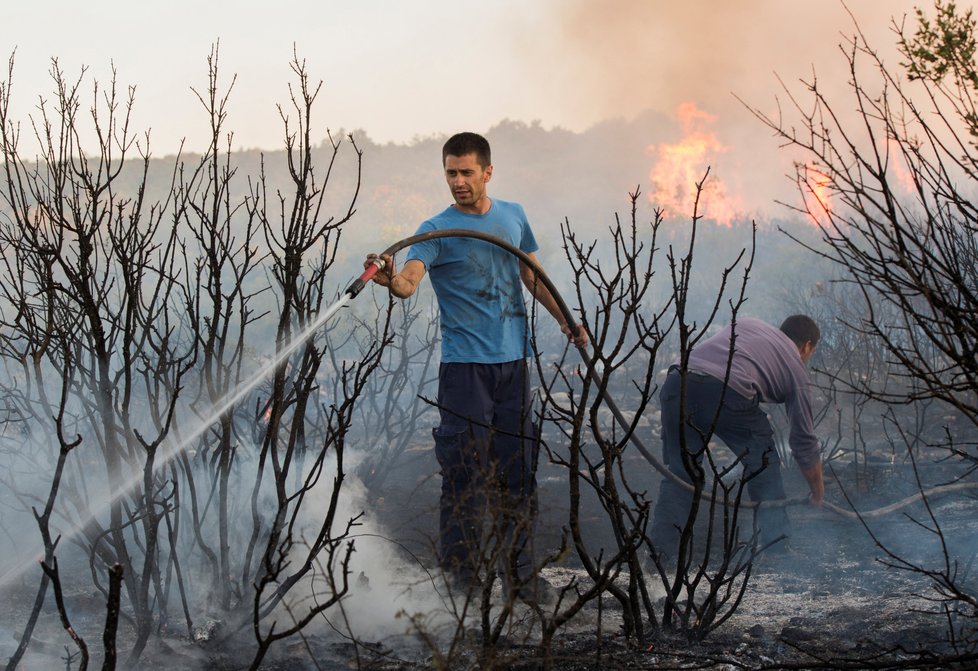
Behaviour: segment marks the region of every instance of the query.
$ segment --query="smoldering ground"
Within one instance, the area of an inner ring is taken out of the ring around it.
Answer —
[[[313,668],[323,659],[372,665],[426,666],[449,650],[459,651],[453,659],[477,663],[486,630],[476,599],[463,616],[433,572],[439,481],[429,433],[436,417],[418,396],[430,393],[431,368],[417,365],[403,378],[376,376],[387,381],[356,406],[364,410],[345,437],[342,486],[331,532],[342,556],[348,542],[354,543],[348,568],[324,554],[264,623],[288,624],[328,597],[336,585],[349,581],[349,591],[294,638],[271,647],[266,663]],[[972,557],[970,500],[947,505],[942,498],[937,513],[950,544],[934,533],[922,503],[900,511],[891,519],[866,521],[883,545],[879,547],[858,521],[802,506],[794,507],[793,551],[785,560],[762,557],[742,603],[724,627],[696,647],[695,655],[718,656],[736,653],[750,667],[812,659],[791,646],[819,655],[858,655],[867,650],[907,644],[939,651],[948,641],[941,617],[924,619],[915,612],[935,607],[935,581],[922,569]],[[232,612],[219,608],[212,559],[201,547],[217,537],[217,522],[206,516],[198,535],[186,534],[175,544],[186,582],[188,618],[173,601],[164,612],[142,663],[171,669],[245,664],[255,642],[247,616],[247,585],[233,585]],[[36,563],[39,538],[31,509],[50,485],[55,443],[40,428],[12,433],[9,424],[3,452],[10,465],[5,490],[4,532],[20,546],[35,545],[13,563],[24,571],[9,582],[8,642],[18,635],[40,577]],[[830,478],[829,499],[844,508],[848,498],[862,511],[917,491],[917,472],[925,488],[950,480],[954,472],[933,467],[935,454],[921,455],[888,439],[885,422],[861,417],[861,443],[848,442],[836,461],[838,480]],[[90,434],[69,460],[67,482],[84,497],[84,506],[70,497],[59,499],[54,531],[63,535],[58,554],[65,579],[66,604],[84,638],[97,641],[104,622],[105,596],[97,589],[105,582],[86,549],[72,542],[68,520],[78,521],[78,510],[95,509],[118,495],[108,484]],[[562,552],[569,527],[567,436],[547,421],[539,473],[541,515],[536,529],[539,555],[553,558],[542,571],[554,587],[586,586],[589,580],[575,551]],[[670,660],[691,652],[662,632],[654,633],[653,654],[627,648],[621,604],[607,595],[591,600],[562,630],[552,659],[568,666],[613,655]],[[267,530],[277,501],[268,470],[259,480],[259,445],[252,437],[265,419],[242,411],[229,508],[231,576],[241,575],[255,518]],[[340,466],[328,448],[316,465],[319,447],[332,445],[319,433],[320,442],[309,440],[305,464],[285,480],[292,491],[310,482],[293,527],[286,562],[297,564],[322,525]],[[580,506],[581,533],[587,557],[607,556],[619,546],[602,494],[585,486]],[[508,660],[533,662],[542,620],[523,608],[515,612],[497,648]],[[539,324],[537,345],[546,371],[567,371],[569,388],[556,402],[567,403],[582,386],[578,362],[560,359],[566,343],[552,324]],[[627,361],[609,392],[626,408],[643,369],[661,376],[676,350],[665,347],[653,361],[643,352]],[[28,653],[49,664],[65,655],[63,629],[49,604]],[[660,477],[635,450],[624,449],[620,472],[633,490],[654,501]],[[318,396],[324,406],[342,396],[336,390],[347,370],[338,363],[359,358],[356,350],[338,357],[322,371]],[[354,474],[379,454],[388,460],[387,478],[379,488],[361,487]],[[653,397],[635,424],[641,439],[658,455],[656,404]],[[186,453],[198,482],[212,482],[214,451]],[[404,327],[405,352],[435,347],[433,339],[418,345],[418,335],[431,332],[421,320]],[[377,430],[389,424],[411,426],[398,451],[387,452],[392,437]],[[604,435],[613,435],[617,428],[600,402],[593,415]],[[370,342],[370,328],[352,320],[330,337],[359,333]],[[880,561],[885,547],[912,563],[895,569]],[[786,460],[789,493],[803,491],[804,483]],[[395,409],[370,404],[393,396],[396,390],[408,390]],[[718,228],[711,244],[719,246],[743,233]],[[655,570],[645,573],[654,599],[664,595]],[[185,496],[173,512],[186,518],[194,506]],[[125,530],[134,549],[142,547],[135,525]],[[172,572],[160,580],[160,594],[176,584]],[[582,449],[595,456],[590,424]],[[826,393],[817,404],[846,406]],[[916,473],[909,455],[927,456]],[[828,436],[854,428],[822,426]],[[711,292],[712,273],[695,292]],[[122,629],[119,644],[126,645],[129,631]],[[926,440],[941,434],[936,422]],[[402,368],[392,354],[390,371]],[[166,476],[160,492],[171,492]],[[957,554],[943,554],[949,544]]]
[[[940,584],[922,570],[952,562],[966,569],[975,552],[973,536],[974,500],[959,497],[934,499],[930,512],[921,501],[886,517],[865,519],[875,541],[858,520],[802,505],[792,507],[792,553],[780,559],[761,556],[741,605],[723,628],[691,649],[662,632],[650,651],[636,652],[623,645],[621,608],[610,596],[592,602],[566,624],[554,659],[568,666],[601,657],[624,664],[628,657],[670,663],[692,654],[708,657],[732,655],[749,668],[902,647],[941,651],[949,641],[940,612]],[[349,591],[341,601],[317,617],[299,638],[271,648],[267,664],[309,669],[324,661],[425,668],[453,645],[477,660],[482,622],[476,600],[463,617],[433,569],[440,481],[428,434],[435,417],[422,414],[404,452],[391,455],[395,465],[381,489],[366,489],[354,475],[381,449],[354,433],[344,459],[345,473],[334,529],[342,545],[351,540],[354,548],[347,571]],[[36,440],[39,431],[4,435],[5,472],[3,530],[18,555],[4,551],[5,584],[5,593],[4,654],[10,654],[40,577],[36,561],[41,548],[32,511],[50,483],[50,446]],[[181,544],[192,627],[171,611],[142,661],[157,668],[213,668],[214,663],[241,664],[254,641],[246,624],[233,633],[228,613],[214,607],[209,559],[192,539]],[[841,507],[868,511],[916,492],[952,479],[955,469],[934,467],[936,454],[925,455],[917,471],[906,447],[886,441],[881,421],[878,440],[856,458],[835,460],[826,498]],[[568,525],[568,478],[562,434],[550,427],[543,434],[547,445],[539,470],[541,515],[536,530],[540,555],[558,557],[542,573],[556,587],[589,581],[574,552],[560,553]],[[78,519],[68,498],[55,529],[64,536],[57,552],[65,581],[66,602],[77,630],[90,640],[97,640],[104,622],[105,598],[93,585],[88,549],[73,542],[65,519]],[[294,528],[292,558],[298,560],[319,527],[335,486],[336,461],[327,455]],[[582,532],[589,556],[613,552],[617,542],[598,493],[585,489],[582,504]],[[52,609],[47,606],[25,662],[63,665],[65,635]],[[67,476],[87,497],[90,508],[112,496],[97,466],[82,449],[74,457]],[[330,592],[326,569],[298,585],[274,615],[286,624]],[[539,638],[540,621],[524,608],[515,614],[503,652],[513,660],[533,658],[529,650]],[[621,456],[630,487],[654,501],[660,479],[646,460],[628,449]],[[233,512],[230,556],[239,559],[250,541],[245,520],[250,498],[243,490]],[[258,478],[254,445],[240,449],[236,481],[251,484]],[[654,403],[636,425],[643,441],[658,455],[657,418]],[[785,470],[789,493],[804,491],[804,483],[789,462]],[[653,598],[661,599],[665,591],[653,569],[646,575]],[[425,389],[422,378],[407,381],[413,399]],[[275,500],[267,487],[257,501],[266,510]],[[604,409],[596,415],[606,433],[614,428]],[[216,536],[211,520],[200,528],[204,539]],[[339,535],[349,519],[358,520],[346,538]],[[236,649],[221,649],[221,641],[238,641]],[[311,466],[308,462],[296,482],[305,480]],[[934,533],[934,519],[941,525],[943,536]],[[717,455],[731,457],[717,444]],[[539,343],[548,353],[557,348]]]
[[[422,660],[426,654],[416,635],[421,625],[429,635],[439,637],[454,624],[444,583],[428,563],[403,551],[404,547],[376,517],[361,483],[352,475],[343,484],[337,516],[338,531],[350,520],[357,520],[342,542],[355,548],[342,571],[337,565],[314,571],[268,618],[286,622],[302,616],[321,596],[326,599],[333,588],[325,574],[335,571],[337,582],[348,581],[348,589],[342,601],[311,623],[304,636],[323,658],[346,658],[347,644],[378,645]],[[206,554],[184,548],[184,579],[188,585],[186,607],[195,614],[189,631],[176,610],[161,626],[162,641],[150,647],[139,668],[214,668],[215,659],[234,665],[247,661],[232,650],[222,649],[227,642],[241,638],[254,640],[247,622],[217,607],[209,585],[212,575]],[[44,554],[31,511],[24,509],[25,490],[43,491],[48,484],[44,468],[31,468],[31,475],[4,487],[3,531],[10,541],[3,555],[4,578],[0,590],[8,607],[2,620],[2,651],[5,658],[13,652],[29,610],[30,597],[42,575],[38,564]],[[76,631],[85,639],[96,640],[104,623],[105,598],[91,583],[88,565],[91,560],[88,548],[65,518],[56,526],[63,541],[57,552],[67,607]],[[65,649],[58,642],[63,632],[47,608],[21,668],[53,668],[64,664]],[[328,475],[307,493],[305,507],[294,528],[296,561],[302,561],[306,540],[320,532],[321,512],[328,507],[335,483]],[[84,485],[92,500],[111,499],[111,494],[91,476]],[[300,666],[290,663],[290,668],[317,668],[315,660],[296,661],[294,651],[274,651],[273,658],[284,655]],[[231,556],[245,555],[248,534],[233,534]],[[336,473],[336,461],[323,464],[325,474]],[[211,536],[216,530],[206,526],[201,533]],[[241,467],[241,471],[253,471],[254,463]],[[271,499],[266,495],[262,504],[271,507]],[[120,645],[125,645],[127,634],[122,631]],[[331,652],[330,645],[337,645],[340,652]],[[348,460],[355,467],[356,457]]]

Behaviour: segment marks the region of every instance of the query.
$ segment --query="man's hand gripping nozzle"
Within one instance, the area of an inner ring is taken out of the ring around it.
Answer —
[[[362,274],[346,289],[345,293],[352,298],[356,297],[366,285],[366,284],[378,271],[383,270],[386,264],[378,254],[372,258]]]

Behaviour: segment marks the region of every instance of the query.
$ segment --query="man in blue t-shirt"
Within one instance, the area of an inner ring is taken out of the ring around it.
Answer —
[[[571,340],[583,347],[588,341],[583,327],[572,335],[552,295],[522,260],[490,242],[466,237],[447,237],[423,241],[412,246],[400,272],[389,255],[382,257],[385,267],[372,278],[400,299],[412,296],[425,275],[429,275],[438,300],[442,339],[438,397],[441,424],[432,431],[442,478],[439,550],[439,565],[459,585],[466,588],[480,585],[480,569],[500,563],[506,592],[531,601],[546,598],[547,587],[536,574],[530,546],[536,509],[536,472],[539,442],[531,411],[527,357],[531,352],[523,287],[554,317]],[[444,173],[455,203],[420,225],[418,233],[447,229],[466,229],[492,235],[525,252],[534,261],[538,246],[522,206],[486,195],[493,169],[488,141],[476,133],[459,133],[445,143],[442,153]]]

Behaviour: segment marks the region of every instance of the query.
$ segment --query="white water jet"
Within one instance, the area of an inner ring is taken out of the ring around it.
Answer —
[[[280,365],[297,350],[356,295],[347,290],[341,297],[320,314],[302,331],[297,334],[254,374],[231,391],[216,404],[181,439],[169,439],[159,447],[154,463],[154,471],[159,471],[188,448],[222,416],[240,402],[272,373]],[[3,565],[0,569],[0,589],[11,585],[29,570],[36,568],[45,555],[37,534],[30,534],[29,539],[23,539],[3,552]],[[60,548],[123,496],[141,482],[144,477],[143,471],[136,471],[118,489],[91,505],[92,512],[72,525],[70,529],[56,533],[52,528],[52,535],[61,537]]]

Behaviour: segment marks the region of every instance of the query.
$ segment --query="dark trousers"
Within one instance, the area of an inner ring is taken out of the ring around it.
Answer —
[[[715,421],[714,435],[721,440],[740,458],[749,498],[754,501],[784,499],[784,489],[780,471],[781,463],[773,438],[773,430],[765,413],[757,400],[748,399],[730,389],[724,390],[723,382],[707,375],[689,373],[687,379],[685,416],[680,418],[680,370],[674,366],[670,370],[660,393],[663,459],[669,470],[687,482],[693,480],[684,463],[680,432],[685,434],[685,448],[690,463],[702,466],[705,447],[704,439]],[[686,524],[692,504],[692,492],[666,478],[662,484],[653,514],[652,540],[658,551],[675,555],[681,531]],[[761,543],[766,544],[789,532],[789,521],[783,508],[759,510],[756,517]]]
[[[442,568],[464,579],[471,579],[490,557],[520,578],[532,571],[532,555],[530,545],[537,506],[535,474],[539,449],[538,438],[530,407],[528,370],[524,359],[500,364],[444,363],[440,365],[438,400],[442,422],[433,431],[435,450],[442,476],[439,559]]]

